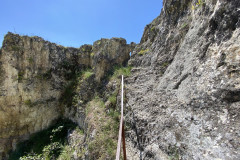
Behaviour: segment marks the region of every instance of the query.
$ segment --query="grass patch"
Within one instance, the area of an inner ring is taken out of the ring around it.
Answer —
[[[116,95],[114,94],[112,95],[107,99],[112,103],[110,104],[116,105],[117,99]]]
[[[120,90],[116,89],[115,90],[113,93],[114,94],[112,94],[108,97],[108,101],[110,101],[113,106],[116,106],[117,102],[117,98],[118,92]]]
[[[87,107],[88,112],[87,113],[87,117],[89,120],[89,130],[91,129],[90,128],[94,127],[96,131],[96,135],[93,140],[89,138],[88,140],[87,138],[88,143],[88,147],[89,151],[90,159],[104,159],[102,160],[109,159],[114,159],[116,151],[117,143],[119,120],[119,114],[118,112],[113,110],[108,114],[106,113],[104,103],[102,99],[98,97],[94,97],[96,98],[90,102]]]
[[[119,114],[121,113],[112,109],[109,110],[111,111],[107,114],[110,116],[116,121],[119,121],[119,118],[121,114]],[[117,127],[118,127],[118,126],[117,125]]]
[[[9,160],[17,160],[21,159],[23,160],[36,159],[44,159],[46,160],[55,159],[59,156],[67,143],[66,141],[69,130],[73,130],[77,125],[74,123],[68,120],[64,119],[59,119],[56,124],[52,126],[47,129],[32,135],[29,140],[22,142],[18,144],[16,150],[10,153]]]
[[[149,52],[149,49],[144,49],[146,50],[142,49],[140,50],[142,51],[138,52],[138,55],[144,55]]]
[[[83,71],[82,74],[83,79],[87,79],[88,78],[94,74],[91,70],[85,70],[87,71]]]
[[[133,69],[129,66],[127,67],[115,67],[113,71],[113,73],[110,79],[116,79],[120,77],[122,75],[125,77],[127,77],[131,75],[131,69]]]

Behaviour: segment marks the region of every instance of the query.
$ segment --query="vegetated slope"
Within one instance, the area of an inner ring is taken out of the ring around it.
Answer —
[[[126,119],[128,124],[132,127],[127,133],[129,150],[135,158],[146,159],[228,159],[236,160],[240,158],[240,114],[240,11],[240,1],[236,0],[182,0],[164,0],[161,14],[150,24],[146,26],[141,42],[132,53],[129,63],[133,68],[131,77],[127,79],[127,91],[126,96],[128,100],[127,106],[128,106]]]
[[[119,108],[117,107],[120,84],[120,75],[129,76],[131,67],[115,67],[114,68],[105,79],[106,86],[97,85],[94,73],[90,70],[84,71],[78,74],[76,80],[74,80],[74,87],[69,90],[65,98],[66,102],[64,109],[65,109],[65,114],[61,116],[67,119],[60,119],[49,128],[31,135],[28,140],[18,143],[15,149],[10,152],[9,159],[14,160],[19,159],[23,160],[34,159],[38,160],[45,159],[56,159],[60,160],[81,159],[114,159],[116,153],[119,122],[120,115]],[[91,92],[92,96],[87,95]],[[73,121],[67,120],[70,119]]]

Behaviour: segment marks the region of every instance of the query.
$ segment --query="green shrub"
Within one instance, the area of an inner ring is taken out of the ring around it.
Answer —
[[[72,156],[73,152],[72,148],[67,145],[63,147],[61,151],[61,153],[58,158],[60,160],[72,160]]]
[[[67,143],[66,141],[69,130],[72,130],[78,126],[74,123],[68,120],[64,119],[59,119],[56,123],[47,129],[44,130],[39,132],[32,135],[29,140],[17,144],[17,147],[15,151],[10,152],[9,159],[10,160],[20,160],[18,159],[25,160],[33,159],[36,160],[44,160],[57,159],[59,155],[60,155]]]
[[[43,158],[42,154],[28,154],[28,155],[20,157],[20,160],[43,160]]]
[[[45,159],[49,159],[49,160],[53,158],[51,157],[59,156],[61,152],[63,145],[58,142],[53,142],[43,148],[42,153],[43,151],[43,156]]]

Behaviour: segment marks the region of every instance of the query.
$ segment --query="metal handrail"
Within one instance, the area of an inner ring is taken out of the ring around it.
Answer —
[[[118,143],[117,147],[116,160],[119,160],[120,159],[121,145],[121,140],[123,144],[123,150],[124,160],[126,160],[126,153],[125,140],[124,125],[123,110],[123,95],[124,83],[123,74],[122,76],[122,83],[121,87],[122,85],[121,100],[121,114],[120,125],[119,130]]]

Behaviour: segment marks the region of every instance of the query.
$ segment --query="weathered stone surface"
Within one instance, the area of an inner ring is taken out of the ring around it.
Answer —
[[[0,116],[0,157],[6,157],[6,153],[10,150],[16,147],[17,142],[28,138],[29,135],[46,128],[56,119],[64,115],[64,112],[67,112],[69,108],[64,106],[61,102],[62,94],[66,86],[76,73],[89,68],[94,68],[94,78],[93,82],[99,82],[107,72],[111,69],[112,65],[122,65],[128,61],[131,49],[131,45],[126,44],[126,40],[120,38],[106,39],[95,42],[94,45],[84,45],[79,48],[66,48],[46,41],[39,37],[20,36],[16,34],[8,33],[5,37],[1,51],[0,58]],[[95,94],[90,91],[85,90],[90,83],[86,83],[81,87],[82,91],[82,99],[86,101],[88,95],[92,96]]]
[[[235,160],[240,159],[240,67],[240,0],[211,0],[205,1],[185,0],[164,0],[161,14],[150,24],[146,26],[140,44],[126,44],[126,40],[121,38],[103,39],[97,41],[92,45],[84,45],[79,48],[66,48],[48,42],[38,37],[23,37],[9,33],[5,38],[0,54],[0,153],[4,156],[9,149],[14,149],[18,141],[27,138],[30,134],[45,128],[55,119],[60,116],[64,116],[78,123],[85,131],[84,136],[73,133],[69,135],[70,147],[76,149],[73,155],[73,159],[96,159],[101,153],[89,155],[96,150],[89,151],[87,146],[91,143],[100,145],[102,144],[92,142],[97,141],[96,137],[102,137],[102,127],[113,127],[112,123],[106,124],[112,121],[108,116],[113,102],[119,104],[120,100],[119,96],[111,102],[109,98],[111,95],[118,96],[119,83],[117,80],[109,81],[104,78],[114,65],[125,65],[129,58],[129,52],[133,52],[128,64],[132,66],[132,76],[126,78],[126,130],[128,159],[205,159],[224,159]],[[76,85],[76,102],[69,107],[59,103],[65,86],[73,77],[77,73],[90,67],[94,71],[86,78],[80,79],[80,83]],[[101,95],[101,100],[96,97],[92,99],[95,95]],[[98,151],[106,152],[99,146]],[[77,148],[84,148],[84,155],[81,155],[83,151]],[[105,159],[109,158],[107,154],[103,154]]]
[[[130,57],[130,55],[129,53],[133,50],[135,46],[133,45],[127,45],[126,40],[122,38],[113,38],[111,39],[102,39],[98,41],[94,42],[93,47],[92,55],[93,57],[92,65],[94,68],[96,75],[97,82],[98,81],[100,81],[106,74],[106,72],[113,68],[110,68],[119,64],[126,64]]]
[[[240,31],[239,24],[240,20],[239,1],[215,0],[204,1],[198,6],[196,1],[165,0],[161,15],[146,27],[141,42],[133,52],[133,56],[128,63],[133,66],[133,75],[127,79],[127,97],[129,110],[126,117],[128,123],[132,124],[133,130],[128,132],[128,137],[131,142],[129,145],[135,146],[139,151],[135,153],[142,159],[165,159],[163,158],[158,158],[159,150],[163,151],[167,155],[176,159],[230,159],[235,160],[240,158],[240,135],[239,131],[240,117],[239,113],[240,105],[239,97],[240,81],[240,45]],[[157,145],[157,149],[150,148]]]
[[[6,152],[11,148],[15,148],[16,142],[20,139],[25,139],[30,134],[38,131],[49,126],[52,121],[59,117],[60,114],[58,110],[58,98],[61,92],[63,78],[59,78],[58,72],[55,67],[61,63],[61,59],[65,59],[64,55],[62,54],[57,55],[57,50],[64,50],[64,48],[47,42],[38,37],[28,38],[30,37],[22,37],[10,33],[5,36],[3,44],[1,58],[0,56],[2,75],[1,73],[0,100],[0,144],[1,148],[0,153]]]

